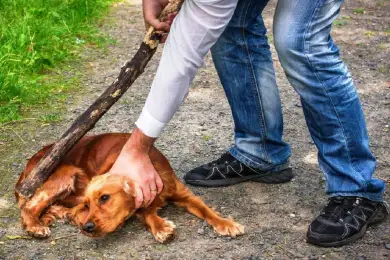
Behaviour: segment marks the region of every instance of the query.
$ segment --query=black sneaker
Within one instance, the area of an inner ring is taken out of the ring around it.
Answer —
[[[186,183],[197,186],[210,187],[214,187],[227,186],[247,181],[251,181],[267,183],[282,183],[290,181],[294,176],[292,173],[292,169],[286,166],[286,168],[277,172],[255,170],[255,169],[248,167],[234,158],[230,153],[225,153],[218,159],[207,164],[198,167],[188,172],[184,177]]]
[[[389,208],[385,202],[379,202],[371,201],[367,199],[358,197],[331,197],[319,216],[310,224],[307,234],[307,242],[317,245],[326,247],[346,245],[355,241],[362,237],[366,232],[368,225],[378,223],[386,219],[386,218],[389,213]]]

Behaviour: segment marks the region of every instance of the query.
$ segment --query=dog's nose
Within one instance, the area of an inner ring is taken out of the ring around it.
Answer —
[[[95,224],[92,222],[88,222],[82,226],[82,229],[87,232],[89,232],[89,233],[94,231],[95,227]]]

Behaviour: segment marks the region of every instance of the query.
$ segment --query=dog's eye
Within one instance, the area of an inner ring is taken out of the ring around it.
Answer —
[[[106,195],[102,195],[100,198],[100,202],[106,202],[108,199],[109,201],[110,195],[104,194]]]

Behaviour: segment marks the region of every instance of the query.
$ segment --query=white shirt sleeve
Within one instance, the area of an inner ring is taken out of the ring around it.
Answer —
[[[185,0],[183,5],[179,13],[172,24],[170,32],[164,47],[160,63],[149,94],[141,114],[136,123],[137,127],[146,135],[150,137],[158,137],[165,126],[173,116],[188,94],[189,87],[199,67],[203,65],[203,60],[205,56],[217,40],[229,22],[234,12],[238,0]]]

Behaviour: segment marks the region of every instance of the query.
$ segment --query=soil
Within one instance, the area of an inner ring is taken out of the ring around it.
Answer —
[[[19,213],[13,197],[14,185],[28,158],[44,145],[56,140],[79,114],[86,109],[118,75],[120,67],[134,55],[144,35],[144,29],[140,1],[128,0],[113,6],[101,29],[117,41],[105,52],[91,49],[86,51],[81,59],[84,63],[75,64],[76,68],[84,73],[81,90],[76,91],[68,98],[64,121],[44,125],[34,120],[2,126],[0,136],[0,182],[0,259],[210,259],[390,259],[390,220],[369,228],[364,238],[351,245],[338,248],[321,248],[305,243],[305,235],[308,225],[326,203],[325,182],[317,164],[316,149],[307,130],[299,99],[285,77],[272,45],[278,83],[281,94],[285,118],[285,140],[290,143],[293,153],[291,164],[296,175],[291,183],[277,185],[268,185],[248,182],[231,187],[206,189],[191,187],[193,191],[225,216],[231,216],[246,226],[246,234],[236,239],[218,237],[204,222],[170,205],[160,213],[177,224],[178,237],[168,245],[157,244],[149,232],[135,219],[129,220],[123,229],[103,239],[95,240],[77,233],[76,228],[68,224],[56,223],[50,238],[41,240],[27,238],[19,223]],[[378,160],[377,177],[388,179],[390,166],[390,18],[390,1],[358,1],[346,0],[339,19],[333,30],[333,35],[341,50],[342,57],[351,71],[363,105],[372,149]],[[194,81],[188,98],[173,119],[156,145],[170,160],[179,177],[190,169],[216,158],[233,143],[233,127],[230,109],[212,63],[211,56],[207,56],[204,67],[200,70]],[[117,104],[97,124],[92,133],[131,131],[142,108],[159,61],[161,47],[144,73]],[[263,13],[267,27],[271,28],[276,1],[272,1]],[[388,191],[384,199],[390,200]]]

